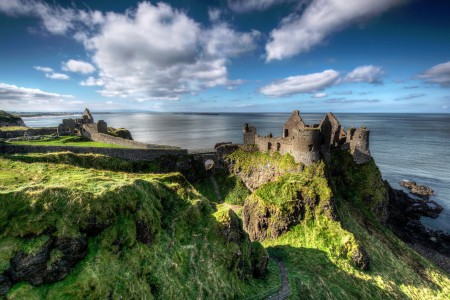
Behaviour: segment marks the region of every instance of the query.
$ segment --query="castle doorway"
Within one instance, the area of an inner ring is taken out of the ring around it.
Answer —
[[[272,143],[270,142],[268,142],[268,145],[267,148],[269,152],[272,148]]]

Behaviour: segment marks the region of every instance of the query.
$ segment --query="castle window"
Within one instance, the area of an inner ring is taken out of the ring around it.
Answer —
[[[280,151],[281,145],[280,143],[277,143],[277,151]]]
[[[289,133],[289,131],[290,130],[286,129],[284,131],[284,137],[288,137]]]
[[[309,151],[313,151],[313,146],[311,143],[309,146],[308,144]]]
[[[267,150],[270,151],[272,147],[272,143],[270,142],[268,142]]]

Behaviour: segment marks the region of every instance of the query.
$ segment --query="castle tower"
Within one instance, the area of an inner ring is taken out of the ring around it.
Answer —
[[[295,129],[302,128],[306,127],[299,113],[299,110],[294,110],[288,120],[285,124],[283,130],[283,138],[286,138],[291,136]]]
[[[356,163],[360,164],[368,162],[371,158],[369,147],[369,141],[370,131],[365,128],[366,127],[362,127],[357,129],[353,128],[350,128],[347,133],[347,143],[349,144],[350,150],[353,156]]]
[[[245,123],[243,127],[243,139],[244,145],[251,145],[256,144],[255,140],[256,136],[256,128],[251,126],[247,123]]]
[[[292,154],[296,162],[301,162],[307,166],[312,164],[320,159],[321,141],[321,131],[317,129],[303,128],[295,129],[293,133]]]

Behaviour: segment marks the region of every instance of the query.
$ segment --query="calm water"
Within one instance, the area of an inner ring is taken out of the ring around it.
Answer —
[[[444,210],[436,221],[425,217],[422,221],[430,227],[450,232],[450,115],[374,114],[334,114],[345,127],[365,125],[371,130],[370,145],[371,152],[385,179],[389,181],[394,188],[401,188],[398,183],[403,179],[409,179],[432,187],[437,193],[432,199],[441,204]],[[130,130],[135,140],[144,142],[179,146],[184,148],[195,149],[212,148],[216,142],[229,142],[242,143],[242,125],[246,122],[256,126],[259,134],[267,134],[271,132],[275,135],[281,135],[282,127],[289,115],[277,113],[271,114],[225,114],[211,115],[199,114],[145,113],[118,113],[116,114],[93,114],[96,120],[104,119],[111,127],[124,127]],[[47,117],[25,118],[26,124],[31,127],[50,126],[56,126],[60,121],[62,117]],[[306,123],[317,123],[323,118],[324,114],[301,114]]]

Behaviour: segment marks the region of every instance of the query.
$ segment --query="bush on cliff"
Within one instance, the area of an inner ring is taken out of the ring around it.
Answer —
[[[128,130],[124,128],[117,128],[108,127],[107,132],[109,135],[117,137],[124,139],[133,140],[132,136],[129,130]]]
[[[240,298],[257,293],[274,280],[275,272],[263,279],[253,279],[254,269],[261,265],[261,258],[245,238],[231,246],[220,230],[221,223],[214,216],[210,204],[178,173],[162,175],[150,174],[137,174],[75,167],[70,165],[41,162],[27,163],[25,158],[20,161],[0,157],[0,292],[10,299],[51,299],[148,298],[171,299],[214,298]],[[239,266],[241,261],[245,268],[230,268],[230,265]],[[83,158],[71,157],[82,165]],[[243,257],[235,256],[239,252],[248,254]]]

